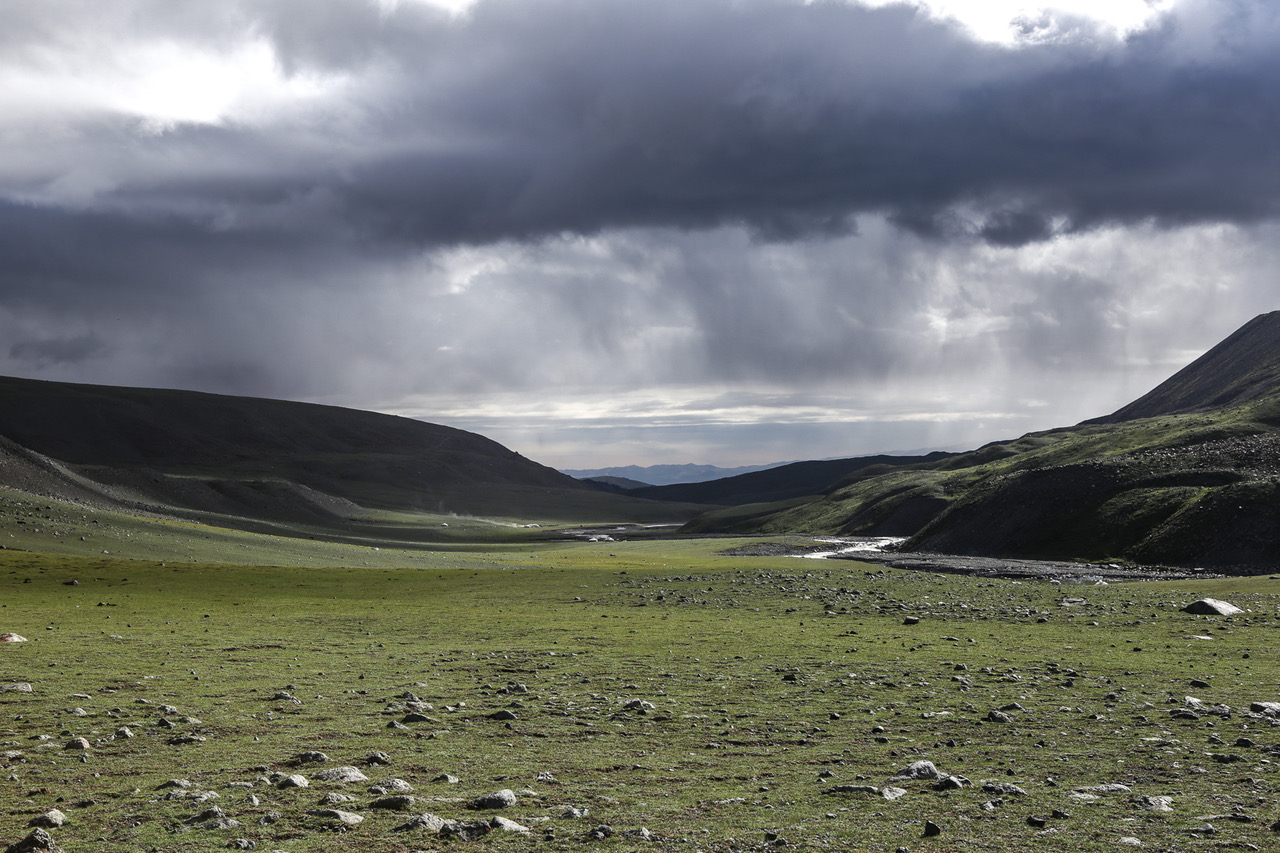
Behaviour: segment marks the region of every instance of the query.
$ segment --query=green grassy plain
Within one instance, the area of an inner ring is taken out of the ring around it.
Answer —
[[[22,839],[28,819],[56,806],[70,819],[51,834],[66,851],[204,851],[244,838],[266,851],[561,850],[732,850],[787,849],[895,851],[1116,850],[1126,836],[1153,850],[1270,849],[1280,842],[1280,727],[1248,711],[1251,702],[1280,700],[1280,669],[1273,643],[1280,621],[1280,580],[1268,577],[1086,586],[911,573],[845,561],[723,556],[718,552],[750,540],[525,543],[493,540],[431,551],[264,537],[121,517],[87,527],[113,527],[114,545],[79,541],[81,527],[62,516],[64,553],[0,550],[0,629],[28,636],[28,643],[0,645],[0,683],[30,683],[33,692],[0,692],[0,842]],[[475,819],[461,801],[502,788],[516,790],[518,805],[498,812],[532,829],[530,836],[494,833],[477,842],[445,842],[420,830],[392,831],[414,813]],[[264,781],[272,770],[311,776],[325,765],[294,766],[292,759],[310,749],[364,770],[371,782],[281,790]],[[892,773],[920,758],[972,784],[945,792],[917,780],[894,802],[868,792],[822,793],[839,785],[884,786]],[[338,834],[305,815],[329,790],[351,794],[364,823]],[[394,778],[411,783],[417,802],[404,814],[371,808],[366,786]],[[1205,595],[1228,599],[1249,612],[1230,618],[1189,617],[1178,608]],[[242,825],[224,829],[190,828],[186,821],[213,804]],[[406,692],[431,704],[427,719],[395,730]],[[199,805],[158,788],[176,777],[219,797]],[[0,531],[13,549],[44,541],[9,518]],[[1081,801],[1073,789],[1112,782],[1130,788]],[[1230,708],[1175,717],[1191,697]],[[1141,796],[1171,796],[1172,812],[1144,811]],[[983,782],[1013,783],[1026,793],[984,793]],[[990,722],[988,712],[1015,704],[1008,723]],[[606,840],[583,840],[601,823],[616,833]],[[75,736],[92,742],[87,753],[63,748]],[[921,838],[926,819],[943,828],[937,837]],[[388,754],[387,766],[363,763],[374,751]],[[168,742],[186,733],[206,739],[182,745]],[[654,841],[623,836],[644,826]],[[509,723],[489,718],[502,709],[517,715]],[[654,707],[624,710],[632,698]],[[112,738],[122,725],[136,737]]]

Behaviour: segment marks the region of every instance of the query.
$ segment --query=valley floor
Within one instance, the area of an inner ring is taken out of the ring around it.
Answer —
[[[488,833],[467,850],[771,850],[910,851],[1116,850],[1272,849],[1280,838],[1280,719],[1280,664],[1272,651],[1280,614],[1280,581],[1269,577],[1190,579],[1068,588],[1048,581],[915,572],[857,562],[723,554],[755,540],[716,540],[568,543],[416,553],[371,565],[322,565],[318,549],[299,567],[0,552],[0,632],[17,632],[28,642],[0,644],[0,845],[22,840],[32,819],[57,808],[67,820],[48,833],[66,851],[203,851],[236,845],[270,851],[435,851],[449,846],[427,813],[465,834]],[[1191,617],[1180,606],[1204,595],[1230,600],[1246,612],[1231,618]],[[476,798],[509,789],[516,801],[498,809],[474,809]],[[364,781],[326,781],[326,769],[357,767]]]

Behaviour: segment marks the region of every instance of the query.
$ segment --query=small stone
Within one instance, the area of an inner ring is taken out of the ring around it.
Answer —
[[[518,802],[514,792],[509,789],[503,789],[498,791],[475,798],[469,806],[473,809],[496,809],[513,807]]]
[[[943,775],[930,760],[920,760],[910,764],[891,777],[889,781],[901,781],[925,779],[936,780]]]
[[[0,633],[0,642],[7,643],[13,643],[28,642],[27,638],[12,632],[8,632],[4,633]]]
[[[56,844],[48,832],[42,828],[36,828],[28,836],[5,849],[4,853],[36,853],[41,850],[45,853],[63,853],[63,849]]]
[[[1028,816],[1026,820],[1027,824],[1034,828],[1044,828],[1047,824],[1047,820],[1037,816]]]
[[[305,788],[309,786],[307,778],[299,774],[292,774],[285,777],[276,783],[276,787],[281,789],[296,788]]]
[[[341,803],[354,802],[356,798],[349,795],[338,792],[328,792],[320,799],[320,805],[328,806],[340,804]]]
[[[348,784],[368,781],[368,777],[356,767],[347,765],[319,770],[312,776],[316,781],[337,784]]]
[[[430,833],[439,833],[447,821],[437,816],[429,813],[425,813],[414,817],[408,821],[393,828],[393,831],[400,832],[418,829],[423,829]]]
[[[294,758],[294,762],[298,764],[326,763],[331,759],[324,752],[318,751],[307,751],[300,754]]]
[[[306,814],[337,825],[350,827],[358,825],[364,820],[363,816],[357,814],[336,809],[314,809],[306,812]]]
[[[516,822],[500,816],[496,816],[490,820],[491,827],[495,830],[503,832],[521,834],[530,834],[530,829]]]
[[[488,715],[490,719],[501,721],[514,721],[518,719],[515,713],[507,709],[503,709]]]
[[[445,773],[439,775],[431,780],[433,783],[454,784],[460,783],[460,778],[450,774]]]
[[[256,849],[256,842],[243,838],[238,838],[229,842],[226,846],[228,849],[245,850],[252,850]]]
[[[122,726],[114,732],[113,738],[118,739],[130,739],[136,736],[134,734],[127,726]]]
[[[939,836],[942,832],[942,827],[931,821],[925,821],[922,837],[932,837]]]
[[[52,809],[31,819],[26,826],[31,827],[38,827],[55,828],[63,826],[67,819],[65,814],[57,809]]]
[[[1128,846],[1136,846],[1134,847],[1142,846],[1141,840],[1135,837],[1128,836],[1118,839],[1118,843]]]
[[[33,693],[33,688],[30,683],[22,682],[13,682],[9,683],[0,684],[0,693],[10,692],[25,693]]]
[[[367,806],[371,809],[380,809],[398,811],[408,811],[412,809],[415,799],[412,795],[395,795],[377,798]]]
[[[371,765],[389,765],[391,761],[387,753],[383,752],[374,752],[365,757],[364,763]]]
[[[991,710],[986,717],[986,721],[991,722],[1005,724],[1012,723],[1013,719],[1010,715],[998,710]]]
[[[91,747],[89,741],[83,737],[77,737],[69,741],[63,748],[67,750],[80,751],[88,751]]]

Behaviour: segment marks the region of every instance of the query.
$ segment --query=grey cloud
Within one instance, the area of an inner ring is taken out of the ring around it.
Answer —
[[[307,198],[325,198],[324,208],[308,210],[319,233],[342,230],[370,240],[417,245],[472,244],[632,226],[698,228],[743,224],[768,241],[846,232],[858,213],[883,213],[920,232],[1014,245],[1109,223],[1254,221],[1276,215],[1280,194],[1271,141],[1280,133],[1280,55],[1269,48],[1270,29],[1242,44],[1231,28],[1252,6],[1212,23],[1229,49],[1187,60],[1177,17],[1123,44],[1107,44],[1078,24],[1070,37],[1011,49],[982,45],[904,5],[873,9],[835,2],[668,0],[640,4],[611,0],[483,0],[459,20],[411,2],[384,9],[363,0],[316,4],[280,1],[233,5],[207,20],[195,11],[205,4],[181,4],[149,25],[193,42],[251,34],[268,39],[290,73],[343,73],[350,78],[348,98],[322,122],[178,129],[141,145],[118,140],[108,156],[87,147],[78,153],[117,180],[99,201],[119,217],[158,207],[180,216],[203,216],[212,208],[254,224]],[[955,213],[966,205],[976,213],[972,223]]]
[[[52,364],[78,364],[104,353],[107,348],[103,342],[93,335],[78,335],[80,336],[20,341],[10,346],[10,357],[17,361],[33,364],[39,368]]]

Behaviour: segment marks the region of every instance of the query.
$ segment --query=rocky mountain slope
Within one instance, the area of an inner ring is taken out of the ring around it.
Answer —
[[[1148,395],[1107,418],[989,445],[970,453],[891,471],[854,472],[814,500],[723,510],[694,519],[688,530],[728,532],[796,532],[906,536],[904,549],[965,555],[1121,561],[1268,571],[1280,564],[1280,312],[1257,318]]]

